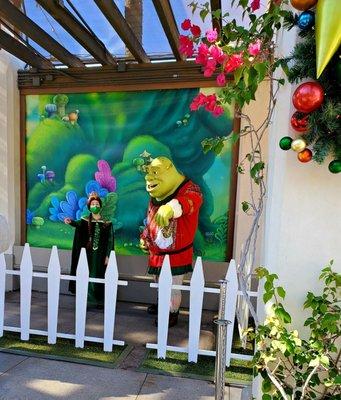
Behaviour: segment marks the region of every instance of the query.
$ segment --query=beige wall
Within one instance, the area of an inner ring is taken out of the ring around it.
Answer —
[[[235,237],[233,255],[238,262],[240,255],[241,249],[244,242],[249,233],[253,218],[245,213],[242,209],[242,201],[250,201],[250,176],[247,170],[245,174],[238,174],[238,179],[236,203]],[[243,110],[243,113],[251,117],[254,127],[257,129],[261,124],[263,122],[267,112],[267,106],[269,99],[269,82],[263,82],[260,86],[256,94],[256,100],[245,106]],[[239,160],[241,160],[249,153],[251,148],[249,135],[240,138]],[[262,224],[258,236],[258,243],[255,258],[255,262],[257,265],[261,262],[260,255],[262,236]],[[263,158],[266,164],[267,160],[267,132],[262,139]],[[242,129],[245,125],[245,120],[242,120],[241,125]],[[257,197],[257,187],[255,187],[255,194]],[[245,168],[248,168],[248,163],[246,161]]]

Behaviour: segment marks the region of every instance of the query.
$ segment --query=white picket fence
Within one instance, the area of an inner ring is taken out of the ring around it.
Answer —
[[[6,270],[4,254],[0,254],[0,338],[5,331],[20,332],[21,340],[28,341],[31,335],[38,335],[47,336],[48,344],[55,344],[57,338],[74,339],[75,347],[84,348],[84,341],[102,343],[104,351],[112,351],[113,345],[125,345],[123,340],[113,340],[114,334],[117,293],[118,286],[125,286],[129,283],[118,279],[118,271],[115,251],[111,252],[104,279],[90,278],[85,248],[81,250],[76,276],[61,274],[61,270],[57,248],[53,245],[47,272],[34,272],[29,244],[25,244],[19,270]],[[216,288],[205,287],[202,259],[197,257],[189,287],[185,285],[172,285],[172,275],[168,256],[165,256],[158,284],[152,283],[151,288],[158,288],[158,320],[157,343],[146,343],[147,348],[156,349],[158,358],[165,358],[167,351],[188,353],[188,362],[197,362],[199,355],[215,356],[216,352],[212,350],[199,349],[200,331],[204,293],[214,293],[219,295],[220,290]],[[172,288],[190,292],[188,347],[167,346],[170,299]],[[237,298],[243,294],[238,290],[238,281],[235,261],[231,259],[225,278],[228,282],[224,319],[231,321],[227,330],[227,340],[226,365],[229,366],[231,358],[246,360],[253,359],[248,355],[232,353],[232,342],[237,303]],[[104,312],[104,337],[85,336],[88,282],[101,283],[105,285]],[[76,281],[75,322],[75,334],[57,332],[60,288],[60,280]],[[31,329],[30,322],[32,287],[32,277],[45,278],[48,282],[48,305],[47,331]],[[20,275],[20,327],[4,326],[5,300],[5,287],[6,275]],[[251,296],[257,297],[257,292],[247,292]]]
[[[154,283],[150,284],[151,287],[158,288],[158,325],[157,344],[147,343],[147,348],[156,349],[158,358],[166,358],[166,351],[171,351],[184,353],[188,353],[188,361],[197,363],[198,355],[216,356],[216,351],[199,349],[200,329],[201,324],[203,299],[204,293],[220,293],[220,289],[205,287],[203,268],[201,257],[197,257],[191,280],[189,286],[183,285],[172,285],[172,277],[169,256],[166,256],[164,260],[158,283]],[[169,307],[172,288],[190,292],[189,324],[188,341],[188,346],[184,347],[172,346],[167,345],[169,316]],[[224,319],[230,321],[227,330],[227,334],[226,343],[227,347],[226,356],[226,366],[229,366],[231,358],[245,360],[251,360],[252,356],[248,355],[232,353],[232,343],[237,302],[238,296],[243,296],[242,292],[238,290],[238,280],[235,260],[231,260],[225,278],[227,281],[227,293],[225,305],[225,314]],[[257,292],[248,291],[249,296],[257,297]]]
[[[119,280],[115,252],[111,251],[104,279],[94,278],[89,278],[89,269],[85,249],[81,250],[76,276],[62,274],[56,246],[53,246],[49,262],[47,273],[41,272],[33,272],[33,267],[30,248],[27,243],[24,248],[20,266],[20,270],[6,270],[4,254],[0,254],[0,338],[4,331],[19,332],[22,340],[27,341],[31,334],[46,336],[49,344],[55,344],[57,338],[75,339],[75,347],[84,348],[84,341],[103,343],[103,350],[111,352],[114,345],[124,346],[124,341],[118,340],[113,340],[114,334],[117,293],[117,287],[121,285],[126,286],[128,282]],[[104,324],[104,338],[89,336],[85,336],[88,282],[101,283],[105,285]],[[75,334],[57,332],[60,280],[76,280]],[[32,292],[32,277],[46,278],[48,282],[48,331],[30,329],[31,298]],[[5,284],[6,275],[20,275],[20,327],[4,326]]]

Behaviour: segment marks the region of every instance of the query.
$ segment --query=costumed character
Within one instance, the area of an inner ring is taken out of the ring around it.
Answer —
[[[185,274],[192,271],[193,243],[198,224],[199,210],[203,200],[200,187],[178,172],[171,160],[165,157],[156,157],[146,168],[147,173],[145,177],[147,191],[151,197],[148,210],[146,227],[141,235],[140,248],[149,252],[148,273],[154,275],[156,281],[159,275],[165,255],[169,254],[173,284],[181,285]],[[182,291],[172,289],[169,322],[170,327],[177,324]],[[157,304],[152,304],[147,311],[151,314],[157,314]]]
[[[76,275],[77,266],[81,249],[84,247],[86,251],[89,269],[89,276],[96,278],[104,278],[106,268],[111,250],[114,248],[114,238],[112,222],[106,217],[106,213],[102,211],[102,201],[98,195],[94,192],[89,195],[87,203],[90,214],[88,217],[83,217],[79,220],[75,221],[65,217],[64,222],[76,228],[74,238],[72,250],[71,275]],[[89,282],[88,289],[88,305],[103,308],[104,298],[104,284]],[[69,290],[75,294],[75,281],[70,281]]]

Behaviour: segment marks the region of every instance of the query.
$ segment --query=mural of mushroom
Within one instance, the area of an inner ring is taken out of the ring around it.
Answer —
[[[72,125],[76,123],[78,119],[79,114],[79,110],[75,110],[77,111],[73,111],[68,114],[68,119],[69,121]]]
[[[50,118],[54,116],[57,112],[57,105],[55,104],[46,104],[45,108],[45,112],[46,112],[48,118]]]
[[[66,109],[65,111],[66,106],[69,101],[69,99],[67,95],[61,94],[59,94],[53,97],[53,102],[56,106],[57,108],[57,112],[60,118],[63,118],[66,114]]]
[[[53,180],[55,177],[55,172],[53,171],[46,171],[45,177],[48,182],[53,182]]]

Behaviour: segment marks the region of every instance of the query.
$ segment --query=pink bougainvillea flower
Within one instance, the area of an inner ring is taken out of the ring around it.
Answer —
[[[230,73],[234,71],[242,65],[243,63],[242,55],[240,54],[233,54],[227,61],[225,65],[224,71],[227,73]]]
[[[210,54],[215,61],[220,64],[223,64],[226,59],[226,56],[219,46],[213,45],[209,47]]]
[[[184,30],[188,30],[190,29],[192,25],[190,20],[189,19],[185,19],[181,24],[181,28]]]
[[[224,113],[224,110],[222,106],[218,105],[217,104],[214,108],[212,113],[214,117],[218,117]]]
[[[257,56],[259,54],[261,46],[261,41],[262,40],[258,39],[254,42],[249,44],[248,49],[249,54],[252,56]]]
[[[221,73],[217,76],[216,81],[219,87],[220,86],[225,86],[226,82],[226,78],[224,73]]]
[[[253,0],[250,5],[251,8],[253,12],[259,9],[260,7],[260,0]]]
[[[206,44],[202,43],[198,46],[198,53],[195,61],[197,64],[206,65],[207,61],[208,61],[209,51],[208,47]]]
[[[213,95],[208,95],[206,99],[206,103],[205,108],[207,111],[213,112],[216,105],[217,99],[215,94],[211,94]]]
[[[204,72],[204,76],[207,77],[211,77],[215,71],[217,62],[213,59],[209,59],[206,64],[205,67]]]
[[[210,30],[206,32],[206,37],[209,42],[212,43],[216,41],[218,37],[218,33],[216,29],[212,29],[214,30]]]
[[[180,52],[188,57],[189,57],[193,56],[194,50],[194,44],[187,36],[181,35],[179,37],[179,50]]]
[[[192,28],[191,26],[190,30],[194,37],[199,37],[201,33],[201,31],[200,27],[196,25],[192,25]]]
[[[199,109],[202,106],[206,104],[207,100],[207,96],[202,93],[199,93],[192,101],[192,102],[190,105],[190,107],[191,111],[195,111]]]

